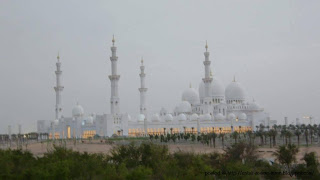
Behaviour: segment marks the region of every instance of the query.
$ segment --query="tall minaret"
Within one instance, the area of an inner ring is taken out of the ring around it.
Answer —
[[[203,100],[203,104],[206,104],[205,108],[203,112],[204,113],[208,113],[209,109],[208,110],[209,104],[209,102],[212,100],[210,96],[211,88],[212,77],[210,75],[210,68],[211,60],[210,62],[209,57],[210,53],[207,50],[208,50],[208,46],[206,41],[205,49],[206,48],[206,51],[204,52],[205,60],[203,63],[205,67],[205,78],[204,76],[203,81],[205,85],[205,98]]]
[[[111,106],[111,114],[117,114],[120,112],[119,107],[119,100],[120,100],[118,96],[118,82],[120,78],[120,75],[117,75],[117,62],[118,56],[117,58],[116,53],[117,47],[114,46],[115,40],[113,35],[112,44],[113,44],[111,48],[112,54],[111,58],[110,56],[111,64],[112,74],[108,76],[111,82],[111,96],[110,100]]]
[[[61,77],[62,73],[61,69],[61,65],[59,53],[58,53],[56,66],[57,68],[56,72],[55,70],[56,78],[56,87],[55,85],[54,89],[56,93],[56,98],[55,115],[55,119],[60,119],[61,117],[62,110],[61,99],[61,94],[64,88],[61,84]]]
[[[144,68],[143,62],[144,62],[142,57],[141,62],[140,71],[141,69],[140,76],[141,87],[139,88],[140,94],[140,114],[144,114],[146,118],[147,114],[146,101],[146,96],[147,88],[145,88],[145,78],[146,74],[144,72],[145,66]]]

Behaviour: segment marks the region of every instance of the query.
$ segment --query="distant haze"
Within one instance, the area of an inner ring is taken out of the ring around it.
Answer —
[[[316,0],[301,1],[285,0],[253,1],[168,1],[78,1],[17,1],[0,1],[0,80],[1,84],[0,103],[1,120],[0,133],[7,133],[8,124],[12,126],[13,134],[18,132],[18,124],[22,124],[23,133],[36,130],[36,120],[54,120],[55,93],[53,88],[55,84],[55,65],[57,53],[60,52],[64,90],[62,96],[64,115],[70,117],[73,106],[78,102],[84,107],[85,113],[109,113],[110,82],[107,76],[111,74],[110,59],[110,49],[112,36],[114,33],[118,50],[118,71],[120,75],[119,88],[121,112],[129,112],[134,119],[139,111],[139,70],[140,60],[143,55],[146,68],[147,103],[150,112],[157,112],[162,106],[171,111],[181,100],[181,94],[191,84],[197,88],[204,74],[203,55],[206,39],[209,46],[211,67],[215,75],[227,86],[234,77],[247,89],[249,102],[254,98],[275,119],[283,123],[283,116],[289,116],[289,124],[297,117],[308,115],[316,117],[318,123],[320,100],[319,66],[320,62],[320,1]],[[301,123],[309,121],[301,119]]]

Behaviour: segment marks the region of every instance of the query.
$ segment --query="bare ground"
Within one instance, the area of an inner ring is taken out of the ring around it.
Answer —
[[[111,144],[102,143],[99,141],[85,141],[84,143],[80,143],[74,144],[73,140],[66,143],[66,147],[75,151],[93,153],[104,153],[108,154],[112,148],[116,146],[116,144]],[[215,148],[204,145],[197,143],[175,143],[177,144],[168,143],[169,152],[171,153],[179,151],[198,153],[202,154],[203,153],[210,153],[214,152],[223,153],[222,147],[217,147]],[[45,153],[49,151],[53,148],[53,143],[42,142],[44,143],[32,143],[27,145],[23,145],[22,148],[24,150],[26,149],[33,153],[36,156],[41,156]],[[306,152],[316,152],[319,162],[320,160],[319,156],[320,154],[320,149],[319,145],[314,145],[310,147],[300,147],[299,152],[297,156],[297,161],[300,162]],[[274,148],[260,147],[256,150],[260,158],[273,160],[276,158],[272,154],[276,149]],[[18,148],[14,145],[11,145],[11,149]],[[2,149],[9,147],[2,145]],[[60,144],[56,142],[56,146]],[[117,143],[118,145],[122,143]]]

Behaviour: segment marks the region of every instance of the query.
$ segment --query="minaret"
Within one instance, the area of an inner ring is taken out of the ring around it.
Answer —
[[[120,112],[119,107],[118,87],[118,82],[120,78],[120,75],[117,75],[117,62],[118,58],[116,55],[116,53],[117,47],[114,46],[115,40],[113,35],[112,44],[113,44],[111,48],[112,54],[111,58],[110,56],[111,64],[112,74],[108,76],[111,82],[111,96],[110,100],[111,106],[111,114],[117,114]]]
[[[206,104],[206,108],[205,108],[203,113],[208,113],[209,109],[208,110],[209,104],[209,103],[211,100],[210,94],[211,88],[212,77],[210,75],[210,68],[211,60],[210,62],[209,57],[210,53],[207,51],[208,49],[207,41],[205,46],[206,50],[205,53],[204,51],[205,61],[203,63],[205,67],[205,78],[204,76],[203,81],[205,85],[205,98],[202,100],[204,101],[203,104]]]
[[[61,84],[61,77],[62,73],[61,69],[61,65],[59,53],[58,53],[56,66],[57,68],[56,72],[55,70],[56,78],[56,87],[54,87],[54,89],[56,93],[56,98],[55,115],[55,119],[60,119],[61,117],[62,110],[61,99],[61,94],[64,88]]]
[[[144,72],[145,66],[144,68],[143,62],[144,62],[142,57],[141,62],[140,71],[141,69],[141,71],[139,75],[140,75],[140,77],[141,87],[138,89],[140,93],[140,114],[144,114],[146,118],[147,114],[146,101],[146,96],[147,88],[145,88],[145,78],[146,74]]]

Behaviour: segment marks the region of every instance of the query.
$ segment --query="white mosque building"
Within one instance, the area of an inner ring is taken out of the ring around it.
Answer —
[[[61,101],[61,94],[64,88],[61,84],[61,77],[62,75],[60,57],[57,57],[56,84],[54,88],[56,93],[55,121],[37,120],[37,131],[40,133],[48,133],[50,138],[88,138],[97,135],[101,137],[110,137],[114,135],[127,136],[143,136],[149,134],[178,133],[182,132],[197,133],[207,133],[211,132],[222,133],[228,133],[234,131],[250,131],[260,124],[267,126],[272,126],[277,121],[271,121],[268,113],[254,101],[248,101],[247,94],[243,86],[234,78],[232,82],[225,88],[221,82],[211,72],[208,48],[206,43],[204,55],[205,57],[204,63],[205,73],[197,90],[191,86],[183,92],[181,101],[172,111],[162,108],[158,113],[152,114],[148,114],[148,109],[146,105],[146,96],[147,90],[145,82],[145,68],[142,58],[140,69],[140,88],[138,89],[140,93],[140,114],[133,118],[128,114],[120,112],[120,98],[118,92],[118,84],[120,76],[117,72],[117,64],[118,58],[116,53],[117,48],[113,37],[111,50],[112,54],[110,58],[111,64],[111,74],[109,78],[111,82],[110,114],[85,114],[84,110],[81,105],[77,104],[72,110],[72,117],[64,117]]]

